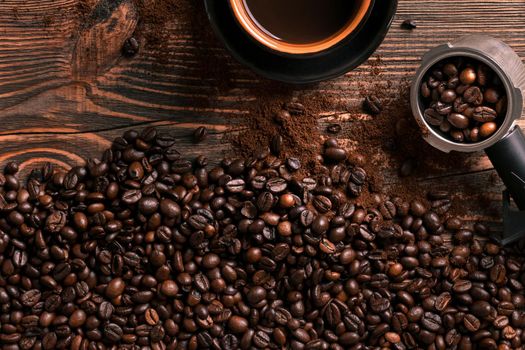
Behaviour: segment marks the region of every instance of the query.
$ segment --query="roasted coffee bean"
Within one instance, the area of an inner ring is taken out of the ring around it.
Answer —
[[[45,226],[48,231],[53,233],[57,233],[58,232],[65,226],[66,222],[66,214],[62,211],[55,211],[47,218]]]
[[[479,130],[479,133],[480,137],[485,138],[487,138],[491,136],[495,133],[498,127],[496,123],[492,122],[487,122],[482,124]]]
[[[145,312],[145,319],[148,324],[154,326],[152,325],[156,325],[159,321],[159,317],[155,309],[151,308],[148,308]]]
[[[452,104],[447,104],[440,101],[437,101],[433,107],[435,111],[439,113],[441,115],[446,116],[450,114],[453,110],[453,108]]]
[[[98,315],[101,319],[105,320],[109,320],[111,317],[114,311],[114,307],[110,302],[104,301],[99,305],[98,310]]]
[[[340,124],[336,124],[334,123],[327,126],[326,131],[331,134],[337,134],[341,132],[342,128]]]
[[[480,327],[481,324],[478,318],[471,314],[466,314],[463,319],[463,323],[465,327],[469,332],[473,332],[477,331]]]
[[[230,192],[234,193],[238,193],[243,191],[245,187],[245,184],[244,180],[240,179],[233,179],[226,183],[226,189]]]
[[[208,133],[207,127],[201,126],[200,127],[196,128],[193,133],[193,142],[198,143],[202,141],[207,137]]]
[[[121,327],[118,325],[114,323],[107,323],[104,327],[104,336],[110,341],[114,343],[120,341],[124,333]]]
[[[313,202],[312,202],[317,211],[321,213],[325,213],[331,210],[332,206],[332,203],[329,198],[326,197],[321,195],[319,195],[314,197]]]
[[[283,141],[282,136],[277,134],[271,139],[270,148],[271,151],[273,155],[279,156],[281,151],[281,145]]]
[[[132,37],[131,37],[125,41],[122,47],[122,53],[124,56],[131,57],[135,56],[138,53],[140,45],[136,38]]]
[[[41,293],[40,290],[34,289],[26,292],[21,295],[20,300],[21,304],[27,307],[31,307],[38,303],[39,302],[41,297]]]
[[[111,298],[117,297],[121,295],[125,288],[125,282],[120,278],[116,278],[112,280],[111,280],[106,288],[106,295]]]
[[[286,111],[287,111],[292,115],[300,115],[304,113],[305,111],[305,106],[302,104],[298,102],[287,102],[285,106]]]
[[[451,63],[448,63],[443,66],[443,73],[449,77],[456,77],[458,74],[458,69],[455,64]]]
[[[494,121],[497,117],[497,115],[496,111],[491,108],[482,106],[478,107],[476,107],[474,111],[473,118],[475,120],[482,123]]]
[[[457,96],[455,91],[451,89],[447,89],[441,93],[441,101],[445,103],[453,103]]]
[[[42,342],[42,348],[46,350],[56,349],[55,348],[55,347],[57,343],[57,338],[56,333],[52,332],[48,332],[43,335]]]
[[[442,124],[444,117],[434,109],[430,108],[424,111],[424,117],[427,122],[431,125],[435,126],[439,126]]]
[[[423,97],[426,98],[430,98],[432,93],[432,92],[427,82],[423,82],[421,86],[420,92]]]
[[[433,332],[437,332],[441,327],[442,323],[440,316],[431,312],[426,312],[423,316],[421,320],[421,323],[423,327],[429,331]]]
[[[465,102],[470,103],[476,106],[479,106],[483,101],[483,94],[478,86],[470,86],[463,94],[463,98]]]
[[[407,19],[402,22],[401,26],[403,29],[412,30],[416,28],[417,28],[416,22],[414,20],[410,19]]]
[[[229,318],[228,325],[229,329],[233,332],[238,334],[240,333],[244,333],[248,328],[248,322],[245,318],[238,316],[232,316]]]
[[[439,295],[436,299],[435,303],[435,307],[437,311],[444,311],[450,304],[452,300],[452,297],[450,293],[448,292],[443,292],[443,293]]]
[[[367,96],[363,102],[363,109],[367,112],[373,115],[378,115],[376,114],[382,113],[381,112],[383,108],[382,104],[378,97],[376,96],[370,95],[372,96]]]
[[[370,305],[371,309],[375,312],[381,312],[385,311],[390,307],[390,303],[388,299],[384,298],[380,295],[376,293],[375,293],[371,296],[370,301]]]
[[[471,67],[467,67],[461,71],[460,78],[461,82],[464,84],[468,85],[473,84],[476,80],[477,76],[476,75],[476,71]]]
[[[458,113],[452,113],[448,115],[447,119],[450,124],[455,127],[459,129],[464,129],[468,127],[469,123],[469,119],[463,115]]]
[[[254,335],[252,341],[254,345],[258,348],[264,348],[268,346],[270,342],[270,336],[266,333],[262,331],[257,331]]]
[[[324,155],[327,159],[331,161],[338,162],[344,161],[347,157],[346,151],[344,149],[337,147],[330,147],[325,150]]]
[[[506,278],[506,269],[504,265],[502,264],[495,264],[490,270],[490,277],[491,281],[499,285],[500,284],[504,283]]]

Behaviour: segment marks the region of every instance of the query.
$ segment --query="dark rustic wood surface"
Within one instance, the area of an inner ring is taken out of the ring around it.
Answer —
[[[178,137],[180,150],[190,155],[203,153],[220,156],[229,145],[221,140],[229,118],[246,113],[242,106],[248,101],[256,101],[261,79],[234,61],[216,40],[202,35],[202,13],[175,16],[166,26],[167,35],[161,48],[149,45],[131,60],[120,56],[121,45],[135,30],[138,20],[136,10],[130,1],[117,1],[118,6],[108,6],[110,11],[93,14],[94,21],[88,23],[78,14],[78,0],[0,0],[0,166],[11,160],[19,161],[26,170],[48,160],[64,168],[81,163],[83,158],[98,156],[113,138],[129,128],[157,125]],[[423,53],[432,47],[467,33],[491,34],[504,40],[525,58],[525,0],[470,1],[464,0],[400,0],[397,16],[385,41],[378,51],[383,60],[381,79],[398,82],[411,77]],[[479,200],[476,191],[485,191],[490,201],[474,204],[475,212],[466,216],[470,219],[498,220],[501,183],[494,183],[490,164],[482,154],[472,154],[469,168],[447,167],[440,176],[421,176],[420,182],[429,188],[444,184],[468,206]],[[361,78],[370,69],[370,62],[334,81],[317,85],[313,88],[356,107],[361,101],[355,92],[364,84],[377,83],[377,77]],[[207,125],[211,131],[210,137],[197,147],[188,138],[197,125]],[[345,117],[344,111],[327,109],[321,113],[321,123]],[[419,27],[413,31],[400,30],[400,22],[409,17],[414,19]],[[295,97],[312,90],[288,87]],[[386,175],[386,182],[399,182],[394,172]],[[116,1],[100,0],[99,7]]]

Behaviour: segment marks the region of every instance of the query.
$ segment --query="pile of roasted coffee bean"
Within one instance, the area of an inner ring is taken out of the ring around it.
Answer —
[[[505,118],[508,103],[505,90],[500,79],[492,69],[483,63],[474,60],[461,57],[454,57],[439,63],[432,68],[421,86],[421,94],[427,107],[424,111],[424,118],[427,123],[437,130],[439,130],[455,142],[462,143],[475,143],[488,138],[495,133]]]
[[[525,338],[524,256],[513,255],[496,244],[477,239],[475,234],[488,234],[481,223],[470,227],[447,213],[452,203],[445,192],[431,192],[428,200],[406,202],[400,198],[377,195],[368,209],[355,204],[357,198],[367,186],[366,171],[357,165],[363,158],[349,155],[334,139],[327,139],[321,158],[325,165],[316,176],[299,178],[300,161],[293,158],[279,160],[266,149],[249,159],[223,159],[219,166],[208,166],[204,156],[189,162],[177,152],[175,139],[150,128],[141,132],[127,131],[100,158],[66,172],[47,166],[35,171],[22,183],[17,177],[18,166],[11,162],[0,177],[0,344],[3,349],[228,349],[292,349],[296,350],[389,349],[520,349]],[[452,245],[444,244],[444,233],[452,233]]]

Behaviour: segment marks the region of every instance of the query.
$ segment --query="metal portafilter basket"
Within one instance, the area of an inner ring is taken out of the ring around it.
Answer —
[[[422,135],[429,144],[444,152],[456,151],[463,152],[485,151],[505,185],[506,189],[503,195],[503,207],[504,233],[500,243],[507,245],[525,236],[525,136],[516,123],[522,116],[525,86],[525,68],[519,56],[505,43],[495,38],[483,35],[469,35],[447,44],[436,47],[425,54],[413,82],[410,95],[413,114],[421,128],[426,131]],[[426,122],[423,113],[425,109],[424,102],[420,94],[420,88],[424,78],[432,67],[439,62],[452,57],[461,57],[470,58],[484,63],[498,75],[506,91],[508,102],[506,115],[498,129],[491,137],[476,143],[459,143],[455,142]],[[512,208],[510,204],[510,196],[515,201],[518,210]]]

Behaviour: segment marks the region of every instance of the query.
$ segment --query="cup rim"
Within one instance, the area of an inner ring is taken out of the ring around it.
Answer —
[[[255,21],[246,9],[244,0],[229,0],[230,6],[236,20],[242,28],[246,32],[261,45],[277,52],[294,55],[302,55],[318,53],[329,49],[335,46],[357,30],[365,19],[372,7],[373,0],[362,0],[358,10],[356,16],[344,26],[341,30],[327,38],[313,43],[299,44],[289,43],[278,40],[267,33]]]

